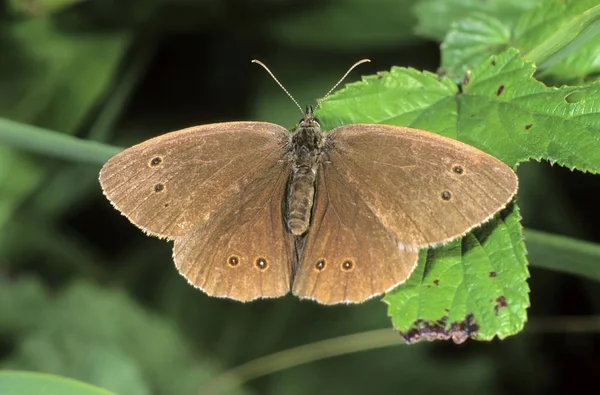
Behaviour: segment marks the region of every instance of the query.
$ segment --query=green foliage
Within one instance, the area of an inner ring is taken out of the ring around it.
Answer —
[[[74,376],[118,393],[142,395],[147,394],[191,394],[210,377],[209,365],[195,360],[188,345],[173,325],[135,305],[126,294],[118,290],[103,290],[86,283],[75,283],[47,303],[48,295],[36,282],[29,281],[22,283],[2,283],[3,300],[13,300],[11,305],[1,305],[2,331],[19,328],[28,335],[19,345],[12,357],[1,364],[12,369],[49,372],[53,374]]]
[[[366,2],[362,0],[337,0],[326,4],[322,7],[307,7],[306,12],[291,15],[286,18],[282,18],[274,23],[271,28],[275,39],[296,46],[305,46],[321,48],[352,49],[368,46],[372,48],[383,48],[408,42],[416,39],[411,33],[416,22],[412,13],[406,12],[406,8],[411,7],[417,0],[406,0],[402,7],[389,7],[389,0],[373,0]],[[314,29],[306,29],[306,25],[319,26]]]
[[[0,58],[0,86],[10,94],[0,95],[0,116],[28,124],[43,126],[68,135],[73,134],[93,108],[97,101],[106,91],[128,42],[128,36],[125,32],[113,33],[103,33],[87,32],[83,34],[68,34],[56,28],[49,16],[22,21],[5,23],[0,31],[3,48],[8,48]],[[30,158],[5,146],[0,146],[0,161],[4,162],[0,169],[0,178],[3,186],[19,186],[15,187],[1,187],[3,203],[0,207],[0,227],[4,224],[21,201],[35,190],[47,175],[45,167],[34,164]],[[52,152],[55,148],[62,157],[67,150],[64,144],[54,144],[50,134],[48,140],[35,133],[35,128],[25,125],[15,127],[9,120],[0,119],[4,143],[16,146],[24,144],[34,151]],[[88,152],[79,158],[87,157]]]
[[[482,62],[492,54],[498,53],[509,47],[517,48],[529,59],[535,62],[548,75],[552,75],[568,81],[580,79],[599,70],[595,49],[600,41],[600,7],[595,0],[570,0],[563,2],[543,2],[523,13],[518,18],[511,20],[501,20],[502,14],[492,13],[471,13],[460,19],[450,28],[442,46],[442,66],[445,71],[458,78],[471,68]]]
[[[419,20],[417,30],[421,35],[442,41],[448,33],[453,24],[467,17],[471,14],[484,14],[503,23],[509,24],[514,22],[522,13],[537,4],[539,0],[491,0],[487,1],[473,0],[423,0],[416,5],[414,10]],[[469,46],[465,46],[464,50],[470,50]]]
[[[41,393],[48,395],[112,395],[113,393],[81,382],[52,375],[12,371],[0,372],[0,392],[4,395],[38,395]]]
[[[306,3],[243,2],[135,1],[76,2],[67,0],[11,0],[0,18],[0,245],[0,368],[0,393],[38,393],[42,386],[57,393],[200,394],[223,368],[291,347],[349,333],[393,326],[405,340],[505,338],[518,333],[539,315],[563,312],[556,302],[565,273],[598,281],[600,247],[592,241],[595,221],[580,213],[556,180],[529,162],[546,161],[576,171],[566,176],[600,172],[600,122],[597,48],[600,43],[598,0],[408,0],[395,3],[352,0]],[[145,238],[108,206],[97,185],[97,168],[123,145],[194,123],[243,119],[268,120],[291,128],[300,115],[276,85],[248,60],[263,59],[303,105],[328,89],[350,63],[367,56],[374,62],[359,69],[365,75],[400,62],[414,67],[394,67],[350,84],[327,99],[317,113],[325,129],[354,122],[384,123],[424,129],[463,141],[492,154],[520,171],[519,199],[491,220],[461,239],[422,253],[413,277],[383,298],[360,305],[326,308],[292,298],[243,304],[210,298],[190,287],[173,269],[168,243]],[[261,393],[385,393],[396,387],[412,393],[455,392],[494,394],[498,373],[528,393],[543,394],[550,379],[547,355],[536,354],[532,338],[522,334],[500,342],[471,342],[461,349],[437,344],[404,346],[314,363],[272,375],[254,386]],[[441,41],[441,67],[436,75],[437,57],[427,52],[420,36]],[[586,303],[600,307],[598,289],[584,282]],[[19,370],[37,371],[82,380],[106,389],[97,389],[57,376],[27,374]],[[571,238],[522,228],[522,221],[531,227],[564,233]],[[284,365],[300,364],[302,353],[294,357]],[[529,271],[528,264],[552,271]],[[114,145],[99,143],[115,135]]]

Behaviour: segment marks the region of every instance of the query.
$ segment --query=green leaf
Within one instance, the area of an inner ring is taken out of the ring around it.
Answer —
[[[445,72],[454,77],[458,77],[464,75],[467,70],[480,63],[491,55],[499,53],[507,49],[511,39],[511,31],[509,26],[503,22],[489,15],[476,13],[466,18],[462,19],[452,27],[441,46],[442,68]]]
[[[518,19],[515,14],[512,20],[500,19],[500,15],[473,12],[453,25],[442,44],[442,67],[445,72],[458,79],[468,70],[482,62],[491,55],[500,53],[510,46],[516,47],[525,53],[524,57],[535,62],[540,69],[551,68],[544,73],[564,79],[582,78],[597,71],[600,64],[595,52],[600,42],[600,8],[595,0],[568,0],[561,2],[546,0],[522,14]]]
[[[509,24],[514,21],[525,11],[537,4],[540,0],[490,0],[486,1],[476,0],[423,0],[416,4],[414,11],[418,20],[417,32],[423,36],[435,39],[441,41],[451,29],[452,24],[461,20],[472,14],[481,14],[486,15],[498,21],[503,24]]]
[[[433,130],[446,136],[455,134],[455,128],[457,113],[453,97],[458,91],[456,85],[448,78],[438,79],[438,75],[428,72],[421,72],[417,70],[397,67],[393,67],[390,72],[382,72],[375,76],[363,77],[363,82],[349,83],[345,89],[331,95],[323,102],[319,110],[319,117],[323,124],[324,129],[328,130],[340,125],[363,122],[370,123],[384,123],[396,125],[407,125],[428,130]]]
[[[160,316],[149,313],[135,303],[123,292],[114,290],[103,290],[84,282],[76,282],[53,299],[48,294],[41,300],[47,303],[37,314],[35,322],[26,321],[30,324],[9,358],[3,361],[2,368],[39,371],[55,374],[66,375],[95,384],[121,394],[141,395],[146,394],[196,394],[203,383],[211,377],[213,368],[207,363],[202,364],[194,358],[188,345],[173,325]],[[12,310],[23,310],[31,305],[18,299],[19,295],[27,294],[17,284],[6,291],[1,297],[12,302]],[[20,326],[8,323],[7,328]],[[18,324],[22,318],[15,317]]]
[[[521,60],[516,50],[510,50],[491,59],[472,71],[469,84],[464,86],[464,94],[459,97],[460,115],[458,121],[459,138],[497,156],[507,163],[514,164],[531,159],[545,159],[569,168],[596,173],[600,172],[600,102],[596,99],[600,93],[600,84],[577,87],[550,88],[532,78],[535,69],[532,63]]]
[[[478,339],[490,339],[494,336],[506,337],[521,330],[526,319],[525,309],[528,305],[527,270],[518,213],[514,207],[506,218],[498,218],[463,239],[421,255],[420,264],[407,282],[384,297],[389,314],[395,327],[411,341],[423,338],[452,338],[456,341],[462,341],[470,335]],[[483,135],[472,128],[457,127],[464,116],[455,84],[448,78],[439,79],[435,74],[408,69],[394,68],[390,72],[364,78],[361,83],[350,84],[346,89],[335,94],[323,103],[319,117],[328,128],[343,124],[362,122],[382,123],[420,128],[472,143],[488,151],[496,151],[502,143],[502,135]],[[505,157],[510,153],[500,152],[499,158],[510,164],[516,164]],[[496,273],[496,277],[489,277],[492,272]]]
[[[115,393],[78,381],[53,375],[27,372],[11,371],[0,371],[0,394],[5,395],[38,395],[42,394],[47,395],[110,395]]]
[[[408,343],[421,340],[452,339],[459,344],[470,337],[480,340],[490,340],[495,336],[502,338],[520,332],[526,320],[526,310],[529,305],[527,279],[528,275],[524,246],[520,237],[521,227],[519,223],[520,217],[514,208],[504,217],[499,217],[463,238],[442,247],[422,253],[418,266],[408,281],[386,295],[384,300],[389,306],[388,312],[395,326]]]
[[[600,61],[597,56],[597,49],[600,44],[600,6],[596,0],[568,0],[563,2],[547,1],[527,12],[522,15],[514,29],[513,35],[519,49],[524,53],[524,57],[535,62],[540,69],[548,69],[545,74],[564,79],[582,78],[590,74],[600,71]]]
[[[534,66],[520,59],[516,50],[512,49],[492,58],[473,70],[462,94],[457,94],[457,88],[449,78],[439,78],[434,74],[399,68],[373,76],[364,77],[362,82],[351,84],[325,101],[318,114],[326,129],[349,123],[367,122],[415,127],[452,137],[490,153],[512,166],[531,159],[545,159],[573,168],[595,172],[600,171],[600,119],[597,99],[599,86],[549,88],[533,78]],[[522,233],[517,207],[512,208],[461,240],[422,254],[418,268],[408,282],[390,293],[384,299],[394,326],[411,339],[441,337],[461,341],[469,334],[476,338],[488,340],[495,336],[504,337],[521,331],[526,319],[525,309],[528,305],[527,271]]]

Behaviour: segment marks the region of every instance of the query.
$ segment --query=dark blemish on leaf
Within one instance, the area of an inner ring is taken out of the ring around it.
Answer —
[[[166,209],[169,205],[169,203],[165,203],[164,206]]]
[[[164,189],[164,184],[159,183],[154,186],[154,191],[157,192],[162,192],[165,188]]]
[[[412,344],[417,342],[421,340],[419,329],[413,328],[405,332],[400,332],[400,335],[403,340],[408,344]]]
[[[532,126],[532,124],[529,124],[525,125],[525,130],[529,130]]]
[[[496,299],[496,303],[494,307],[495,314],[498,315],[500,309],[504,308],[508,306],[507,303],[505,296],[500,296]]]
[[[354,267],[354,263],[351,261],[347,260],[342,263],[342,270],[347,271],[351,271]]]
[[[451,198],[451,193],[448,191],[443,191],[441,194],[441,198],[445,201],[449,201]]]
[[[457,344],[463,343],[467,338],[476,336],[479,330],[479,326],[475,323],[473,313],[467,315],[463,321],[454,322],[448,325],[448,317],[444,316],[435,321],[427,321],[420,319],[416,320],[408,331],[399,333],[406,343],[411,344],[424,340],[428,341],[439,340],[452,340]]]
[[[491,62],[492,67],[493,66],[496,66],[496,61],[493,59]]]
[[[469,69],[465,74],[463,81],[463,86],[465,86],[469,84],[470,82],[470,78],[471,72]]]
[[[501,84],[497,90],[496,95],[499,96],[502,94],[505,88],[504,84],[502,84],[502,86]]]
[[[437,286],[439,286],[439,279],[437,279],[432,282]]]
[[[497,276],[497,273],[493,271],[489,273],[489,277],[493,278]]]
[[[382,80],[384,77],[383,73],[377,73],[377,78],[378,80]]]
[[[450,311],[450,309],[446,308],[444,310],[449,313]]]

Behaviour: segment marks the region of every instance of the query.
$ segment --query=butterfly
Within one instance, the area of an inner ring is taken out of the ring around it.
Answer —
[[[100,182],[104,193],[116,209],[147,234],[173,241],[173,259],[178,270],[191,284],[209,295],[243,301],[279,297],[291,292],[302,299],[311,299],[323,304],[359,303],[388,291],[405,281],[416,266],[419,250],[449,242],[488,220],[511,201],[517,190],[517,176],[511,168],[491,155],[458,141],[419,129],[379,124],[347,124],[324,133],[312,107],[308,107],[293,134],[280,125],[263,122],[229,122],[196,126],[158,136],[127,149],[109,159],[100,172]],[[326,97],[342,80],[361,61],[352,66]],[[267,67],[257,61],[280,84]]]

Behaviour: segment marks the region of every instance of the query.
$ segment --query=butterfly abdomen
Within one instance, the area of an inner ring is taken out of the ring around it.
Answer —
[[[289,188],[288,203],[287,222],[289,230],[295,235],[301,235],[306,232],[309,226],[314,197],[315,188],[316,172],[310,167],[301,167],[295,169],[290,180]]]

